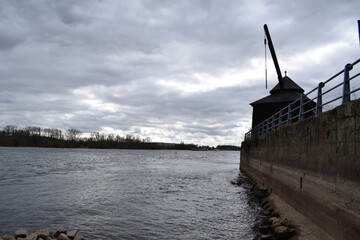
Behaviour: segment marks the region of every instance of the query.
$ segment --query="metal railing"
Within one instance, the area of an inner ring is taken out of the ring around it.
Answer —
[[[351,82],[355,79],[359,80],[360,72],[360,63],[358,66],[357,72],[350,77],[350,71],[354,70],[354,67],[360,62],[360,58],[354,62],[345,65],[344,69],[332,76],[324,82],[320,82],[315,88],[306,94],[302,94],[300,98],[289,104],[285,107],[281,109],[276,113],[263,121],[245,134],[245,140],[249,140],[256,136],[262,135],[272,131],[284,125],[287,125],[293,122],[299,121],[311,116],[320,114],[324,111],[327,111],[352,100],[360,98],[356,94],[360,89],[360,82]],[[340,75],[344,75],[342,81],[336,81]],[[342,89],[338,88],[342,85]],[[352,89],[350,88],[352,83]]]

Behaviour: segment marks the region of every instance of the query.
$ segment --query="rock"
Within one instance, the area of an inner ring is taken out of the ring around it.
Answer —
[[[71,231],[67,231],[66,234],[69,238],[74,238],[76,236],[77,232],[77,230],[73,230]]]
[[[58,238],[58,240],[70,240],[70,239],[66,234],[62,233],[61,233]]]
[[[85,238],[81,235],[77,234],[74,239],[75,240],[85,240]]]
[[[292,224],[286,217],[281,223],[281,225],[291,228],[295,228],[294,224]]]
[[[271,225],[278,224],[280,225],[281,221],[279,218],[275,217],[271,217],[270,216],[269,221]]]
[[[58,229],[54,235],[55,238],[58,238],[61,233],[65,233],[64,234],[68,231],[65,229],[59,229],[59,231]]]
[[[261,211],[261,214],[265,216],[269,216],[271,213],[271,211],[266,210],[262,210],[264,211]]]
[[[37,238],[37,234],[36,233],[32,233],[28,236],[27,237],[26,239],[29,240],[36,240]]]
[[[273,211],[270,216],[273,217],[277,217],[277,218],[281,215],[278,213]]]
[[[44,229],[40,230],[34,233],[37,234],[37,238],[48,239],[50,236],[49,231],[47,229]]]
[[[278,240],[286,240],[295,235],[295,230],[292,228],[291,228],[284,226],[277,226],[274,230],[274,234]]]
[[[268,234],[269,233],[271,229],[270,226],[259,226],[259,228],[258,228],[260,233],[263,234]]]
[[[260,238],[260,240],[272,240],[273,238],[271,234],[267,234],[269,235],[262,235]]]
[[[1,238],[4,240],[15,240],[14,236],[10,235],[3,235]]]
[[[261,223],[260,226],[262,226],[271,225],[272,223],[272,221],[270,221],[270,218],[264,218]]]
[[[20,229],[15,232],[15,236],[17,239],[20,238],[26,238],[28,236],[29,232],[25,229]]]

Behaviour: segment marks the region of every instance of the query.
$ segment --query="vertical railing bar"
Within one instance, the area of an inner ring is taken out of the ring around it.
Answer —
[[[304,96],[303,93],[300,100],[300,103],[299,108],[300,106],[299,113],[299,121],[304,119]]]
[[[353,67],[352,64],[349,63],[345,66],[344,71],[343,91],[342,100],[342,104],[344,104],[350,101],[351,100],[350,97],[351,95],[349,94],[350,90],[349,72],[350,72]]]
[[[291,104],[292,106],[291,102],[288,106],[287,122],[287,124],[290,124],[291,122]]]
[[[326,85],[322,82],[320,82],[318,86],[317,102],[316,105],[316,115],[318,115],[322,113],[322,88]]]

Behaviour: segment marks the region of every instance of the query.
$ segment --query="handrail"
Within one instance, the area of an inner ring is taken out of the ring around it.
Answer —
[[[289,124],[296,121],[300,121],[304,119],[309,116],[322,114],[323,110],[323,107],[340,99],[342,99],[341,105],[351,100],[351,95],[358,91],[360,91],[360,87],[354,86],[358,87],[350,91],[350,82],[356,78],[360,76],[360,72],[355,74],[350,77],[350,71],[354,69],[352,68],[360,62],[360,58],[352,63],[350,63],[345,65],[344,69],[340,71],[325,81],[318,84],[318,86],[313,89],[306,94],[302,94],[302,96],[290,103],[285,107],[281,109],[277,112],[257,125],[252,129],[245,134],[245,140],[249,140],[256,136],[262,135],[272,131],[280,127],[280,126]],[[343,86],[343,90],[341,95],[327,100],[327,102],[323,103],[323,97],[328,94],[332,92],[336,89],[342,85]],[[329,89],[323,92],[322,93],[322,89],[329,83],[342,74],[344,76],[342,81]],[[308,109],[304,108],[308,104],[313,102],[316,98],[316,106]],[[312,98],[307,97],[312,93],[316,91],[317,89],[317,95]]]

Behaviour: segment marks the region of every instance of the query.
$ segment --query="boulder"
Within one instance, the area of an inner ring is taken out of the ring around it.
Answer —
[[[259,226],[259,228],[258,228],[260,233],[263,234],[268,234],[269,233],[271,229],[270,226]]]
[[[66,234],[69,238],[74,238],[76,236],[77,232],[77,230],[70,230],[72,231],[67,231]]]
[[[292,222],[291,224],[291,221],[286,218],[281,222],[281,225],[291,228],[295,228],[295,226]]]
[[[58,238],[61,233],[62,233],[66,234],[67,230],[65,229],[59,229],[59,231],[58,229],[54,235],[55,238]]]
[[[40,230],[34,233],[37,234],[37,238],[48,239],[50,236],[49,231],[47,229],[44,229]]]
[[[282,240],[286,240],[295,235],[295,230],[292,228],[291,228],[284,226],[276,226],[274,230],[274,235],[275,235],[277,239]]]
[[[70,240],[70,239],[66,234],[62,233],[61,233],[58,238],[58,240]]]
[[[274,237],[270,234],[266,234],[268,235],[262,235],[260,238],[260,240],[272,240],[273,238]]]
[[[269,221],[271,225],[278,224],[280,225],[281,221],[279,218],[275,217],[271,217],[270,219],[269,217]]]
[[[15,236],[9,235],[5,235],[1,237],[3,240],[17,240],[13,237]]]
[[[17,239],[20,238],[26,238],[28,236],[29,232],[25,229],[20,229],[15,232],[15,236]]]
[[[32,233],[28,236],[27,237],[26,239],[29,240],[36,240],[37,238],[37,234],[36,233]]]
[[[82,235],[78,234],[77,234],[74,239],[75,240],[85,240],[85,239]]]
[[[260,214],[264,216],[270,216],[271,215],[271,211],[266,210],[262,210]]]

